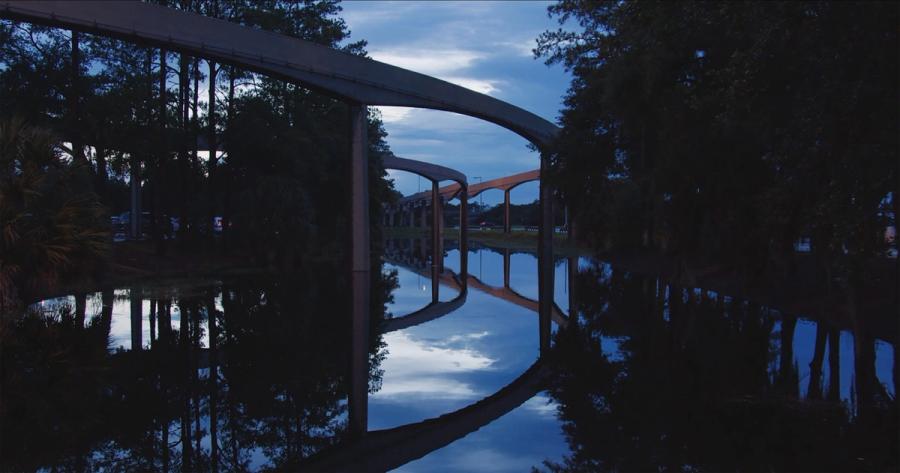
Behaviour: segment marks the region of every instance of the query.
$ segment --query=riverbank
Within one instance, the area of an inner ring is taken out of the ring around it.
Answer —
[[[100,291],[106,289],[119,288],[142,283],[149,284],[161,278],[204,280],[246,274],[262,273],[266,269],[253,263],[253,257],[239,252],[222,252],[213,250],[211,246],[206,248],[180,248],[176,245],[169,245],[162,254],[157,254],[155,243],[149,240],[118,242],[113,244],[106,268],[89,277],[73,281],[68,281],[27,296],[24,304],[30,304],[39,300],[66,295]]]
[[[662,283],[688,288],[698,288],[773,308],[785,313],[798,314],[821,320],[828,320],[840,326],[849,326],[853,323],[863,321],[874,331],[895,340],[898,320],[897,307],[897,282],[896,261],[885,258],[874,259],[867,264],[868,283],[852,304],[845,291],[826,291],[820,283],[821,279],[811,255],[800,253],[795,255],[790,271],[771,271],[753,280],[724,266],[689,260],[684,261],[671,256],[648,251],[598,251],[590,248],[571,244],[563,233],[554,237],[554,253],[557,258],[588,256],[610,264],[617,270],[644,276],[658,277]],[[489,247],[516,251],[535,252],[537,247],[537,232],[514,231],[510,235],[498,230],[471,229],[469,235],[470,249],[479,243]],[[386,238],[430,238],[428,229],[406,228],[393,228],[386,232]],[[454,240],[458,239],[458,229],[444,231],[444,239]]]
[[[538,232],[534,231],[514,230],[509,234],[505,234],[502,230],[470,228],[468,238],[470,242],[479,242],[489,246],[504,249],[527,251],[534,251],[537,245]],[[567,235],[563,234],[554,234],[553,245],[555,254],[562,255],[571,255],[590,253],[590,248],[578,247],[569,241]],[[384,229],[385,238],[430,238],[430,230],[426,228],[404,227],[394,227]],[[444,240],[456,240],[459,236],[459,230],[454,228],[445,228],[443,234]]]

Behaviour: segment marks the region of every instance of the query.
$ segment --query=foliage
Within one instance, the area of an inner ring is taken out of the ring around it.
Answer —
[[[573,78],[561,120],[564,127],[554,154],[554,173],[566,202],[599,244],[610,238],[612,247],[635,246],[666,251],[682,257],[714,259],[752,273],[785,265],[795,239],[812,235],[815,253],[837,265],[841,259],[860,260],[883,252],[882,230],[888,222],[878,206],[888,193],[897,191],[898,173],[897,4],[882,2],[725,2],[583,1],[563,0],[548,8],[564,24],[578,24],[575,30],[548,31],[539,36],[535,54],[572,71]],[[627,205],[637,222],[618,220],[615,207]]]
[[[578,272],[573,289],[579,295],[570,324],[556,332],[549,360],[554,366],[549,392],[558,405],[558,413],[570,451],[560,463],[546,462],[544,468],[550,471],[823,471],[888,471],[896,469],[898,459],[896,398],[861,386],[881,384],[874,374],[875,357],[864,349],[848,357],[830,348],[828,375],[824,375],[825,342],[816,342],[807,380],[799,378],[794,352],[794,330],[798,319],[749,302],[693,288],[686,289],[657,278],[630,273],[597,263]],[[830,337],[836,343],[842,328],[820,319],[816,324],[816,332]],[[854,342],[872,348],[878,341],[854,331]],[[815,394],[814,381],[828,377],[828,395]],[[840,392],[856,392],[852,405],[840,400]],[[855,373],[848,390],[848,379],[834,374],[851,370]],[[803,397],[798,392],[801,383],[810,385]]]
[[[228,279],[219,286],[171,286],[166,283],[153,287],[133,288],[122,302],[145,308],[149,298],[152,314],[133,312],[132,324],[148,317],[158,329],[155,339],[142,339],[142,349],[108,350],[113,308],[112,290],[102,295],[102,306],[86,326],[73,323],[71,306],[63,305],[49,314],[33,314],[11,321],[0,321],[0,375],[3,388],[0,392],[0,467],[4,470],[62,469],[67,470],[168,470],[207,471],[214,460],[222,470],[296,469],[297,462],[345,438],[348,380],[350,317],[341,267],[324,264],[283,275]],[[384,314],[383,298],[375,295],[373,302],[383,307],[372,312],[369,385],[376,390],[381,381],[380,363],[385,354],[379,326]],[[383,278],[388,294],[393,286],[390,278]],[[95,294],[89,307],[98,307]],[[201,370],[215,375],[201,377]]]
[[[80,179],[69,180],[69,186],[86,195],[96,194],[105,206],[118,212],[129,209],[137,216],[149,213],[148,229],[160,254],[167,251],[170,219],[179,219],[177,246],[182,250],[245,252],[259,256],[258,262],[277,260],[284,270],[315,258],[334,259],[343,257],[349,226],[349,197],[345,191],[348,159],[346,105],[292,83],[194,57],[94,35],[4,20],[0,24],[0,111],[21,114],[27,121],[58,133],[64,149],[78,164]],[[365,55],[365,40],[352,42],[338,1],[163,0],[154,3],[307,40],[352,54]],[[383,202],[392,196],[380,158],[390,154],[379,118],[373,113],[369,121],[370,155],[369,189],[372,215],[379,217]],[[380,219],[372,218],[373,266],[380,263]],[[220,236],[213,227],[213,217],[222,217],[225,229]],[[207,160],[205,151],[214,147],[219,152]],[[86,255],[70,255],[74,260]]]
[[[0,242],[0,308],[10,308],[19,297],[26,298],[29,293],[50,288],[63,277],[85,274],[100,266],[108,250],[109,241],[104,209],[85,181],[89,178],[84,165],[67,162],[61,158],[57,139],[49,131],[29,126],[19,119],[0,121],[0,221],[2,225],[2,238]]]

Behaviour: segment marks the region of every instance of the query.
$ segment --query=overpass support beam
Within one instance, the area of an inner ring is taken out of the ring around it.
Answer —
[[[507,248],[503,248],[503,287],[509,290],[510,286],[510,250]]]
[[[420,218],[419,222],[420,228],[427,228],[429,225],[427,216],[428,216],[428,203],[422,203],[419,208],[420,212]]]
[[[460,223],[459,234],[460,266],[461,282],[463,286],[463,290],[466,290],[468,278],[467,268],[468,258],[468,243],[467,239],[468,235],[468,190],[467,186],[463,186],[459,195],[460,201],[460,210],[459,219]]]
[[[510,189],[506,189],[504,192],[504,233],[508,234],[511,233],[510,208]]]
[[[131,351],[138,351],[142,350],[142,288],[139,286],[135,286],[131,288],[130,295],[130,311],[131,333]]]
[[[352,436],[363,436],[367,431],[368,356],[370,289],[370,262],[368,172],[367,106],[353,103],[350,107],[350,142],[351,226],[351,248],[350,255],[352,295],[351,382],[349,397],[349,427]]]
[[[540,352],[542,356],[549,352],[554,290],[553,285],[554,281],[552,240],[554,231],[553,224],[552,191],[547,178],[549,167],[549,157],[542,153],[541,160],[539,197],[540,195],[540,222],[538,240],[538,259],[539,275],[538,279],[539,305],[539,326]]]
[[[142,218],[140,165],[137,156],[132,153],[130,157],[130,204],[131,208],[130,215],[130,239],[140,239],[142,235],[142,227],[141,216]]]
[[[432,265],[436,269],[438,273],[443,270],[443,250],[442,245],[443,241],[442,234],[442,223],[443,218],[442,213],[442,198],[440,195],[437,181],[432,181],[432,193],[431,197],[432,217],[431,229],[433,254]]]

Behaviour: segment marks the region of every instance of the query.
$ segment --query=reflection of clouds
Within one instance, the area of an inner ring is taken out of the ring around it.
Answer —
[[[496,361],[468,347],[450,347],[462,342],[483,337],[488,332],[456,336],[428,345],[422,340],[416,340],[403,331],[386,334],[383,338],[388,347],[388,355],[382,364],[384,371],[382,389],[372,397],[377,398],[404,396],[420,396],[432,398],[470,398],[479,394],[469,384],[452,378],[453,376],[469,372],[489,369]]]
[[[514,471],[529,471],[533,465],[531,459],[520,456],[511,455],[492,448],[479,448],[481,449],[469,450],[463,455],[458,456],[452,459],[450,471],[489,472]]]
[[[447,339],[443,344],[446,345],[462,342],[470,340],[477,340],[489,335],[489,331],[485,331],[478,333],[474,333],[463,335],[454,335]]]

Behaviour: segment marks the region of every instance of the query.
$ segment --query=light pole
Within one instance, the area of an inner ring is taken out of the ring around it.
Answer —
[[[479,194],[480,201],[479,210],[479,217],[483,212],[483,192]],[[480,184],[482,181],[482,177],[480,176],[473,176],[473,179],[478,179]],[[479,224],[479,229],[480,227],[480,222]]]

